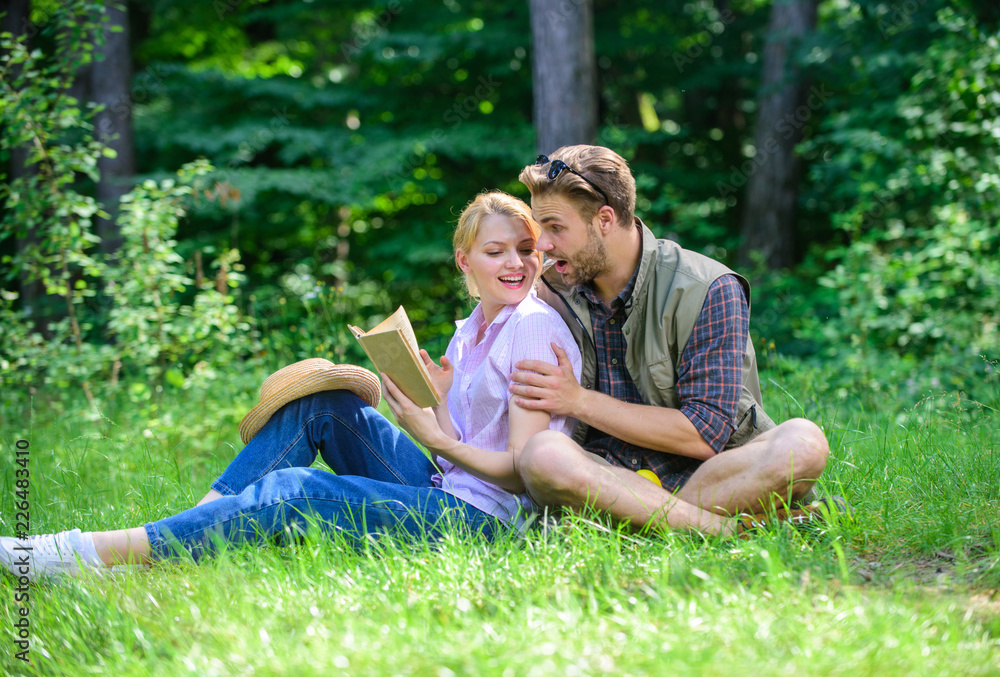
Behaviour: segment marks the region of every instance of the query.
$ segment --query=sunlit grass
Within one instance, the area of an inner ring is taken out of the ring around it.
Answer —
[[[12,635],[0,655],[3,674],[274,674],[421,675],[772,674],[985,675],[1000,672],[1000,536],[997,525],[1000,433],[995,412],[938,402],[935,416],[908,426],[864,400],[823,406],[805,380],[765,385],[765,398],[778,417],[804,414],[822,423],[834,450],[822,489],[847,496],[856,509],[856,520],[805,533],[783,526],[745,541],[676,534],[654,537],[626,534],[592,518],[566,519],[555,529],[505,537],[493,543],[454,534],[436,543],[380,540],[359,551],[340,540],[311,535],[297,546],[231,550],[205,564],[164,564],[142,572],[35,585],[31,591],[32,665],[15,661]],[[2,534],[12,533],[13,468],[9,451],[17,438],[30,439],[32,452],[32,522],[35,531],[131,527],[194,504],[239,447],[235,424],[253,398],[252,387],[242,394],[229,390],[164,394],[155,417],[174,420],[174,428],[151,427],[149,414],[120,405],[113,420],[102,423],[73,414],[73,404],[49,405],[36,396],[29,421],[26,399],[9,400],[3,408],[0,513]],[[0,623],[10,629],[17,613],[12,582],[0,580]]]

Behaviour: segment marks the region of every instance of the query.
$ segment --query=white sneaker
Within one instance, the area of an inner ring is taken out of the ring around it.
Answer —
[[[107,569],[103,563],[88,560],[85,554],[88,550],[85,546],[80,528],[53,534],[30,536],[25,540],[11,537],[0,537],[0,561],[14,577],[26,576],[30,582],[42,576],[78,576],[83,569],[99,572]]]

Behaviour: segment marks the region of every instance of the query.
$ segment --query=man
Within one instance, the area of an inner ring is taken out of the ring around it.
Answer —
[[[539,295],[560,312],[574,333],[584,355],[583,375],[578,383],[558,350],[559,365],[529,360],[516,364],[510,389],[518,406],[574,417],[580,422],[572,438],[546,430],[529,440],[517,465],[530,496],[541,505],[574,509],[589,505],[635,527],[697,527],[699,508],[719,514],[759,513],[803,499],[826,466],[829,445],[819,426],[805,419],[793,419],[777,426],[763,410],[754,349],[748,332],[750,288],[746,280],[721,264],[667,240],[658,240],[634,214],[635,182],[624,158],[604,147],[580,145],[564,147],[524,168],[519,178],[530,190],[532,213],[542,227],[537,247],[553,262],[537,285]],[[663,488],[643,477],[641,470],[652,471]]]

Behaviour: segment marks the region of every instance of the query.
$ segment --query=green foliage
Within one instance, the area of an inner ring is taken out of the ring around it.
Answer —
[[[191,279],[185,270],[185,261],[176,251],[175,236],[179,221],[186,215],[185,201],[199,190],[197,179],[209,173],[212,167],[203,161],[182,167],[178,181],[166,180],[160,183],[148,180],[122,198],[118,220],[123,243],[103,272],[107,285],[105,293],[115,301],[109,314],[107,330],[118,346],[119,359],[135,368],[145,368],[153,381],[165,378],[174,386],[185,386],[191,369],[196,377],[210,373],[206,357],[219,364],[231,363],[250,351],[249,324],[234,304],[233,289],[237,288],[242,277],[237,249],[222,253],[213,266],[218,269],[213,286]],[[194,297],[185,302],[192,289]]]
[[[11,273],[25,272],[30,280],[41,280],[48,294],[63,295],[69,304],[78,304],[94,292],[76,274],[94,275],[97,264],[89,252],[98,240],[92,231],[92,221],[99,208],[93,197],[78,192],[76,174],[97,180],[97,159],[107,151],[95,139],[78,101],[69,94],[74,70],[92,61],[93,44],[83,36],[99,27],[102,4],[77,0],[62,4],[53,20],[56,30],[54,57],[48,58],[37,49],[29,53],[25,39],[5,34],[0,41],[0,92],[0,115],[4,126],[3,149],[25,148],[27,152],[26,164],[35,171],[0,185],[0,195],[7,207],[0,228],[0,237],[36,235],[35,241],[16,255],[3,258]]]
[[[5,291],[0,306],[5,353],[0,363],[0,384],[29,385],[47,382],[63,388],[81,385],[94,405],[90,380],[110,375],[110,385],[115,386],[120,368],[147,371],[147,394],[166,381],[176,386],[187,385],[189,376],[213,373],[205,359],[227,363],[250,353],[249,325],[234,303],[233,291],[242,279],[238,251],[226,251],[217,260],[216,288],[194,289],[174,237],[191,197],[199,190],[196,182],[213,168],[201,161],[183,167],[178,180],[147,181],[124,197],[116,220],[125,243],[110,257],[94,251],[93,221],[100,209],[81,176],[97,181],[97,159],[110,151],[93,139],[92,109],[84,111],[69,93],[76,70],[89,60],[93,45],[86,37],[98,27],[103,6],[78,1],[59,6],[44,28],[55,37],[54,54],[27,51],[24,38],[3,37],[0,117],[7,132],[0,143],[8,155],[18,148],[27,148],[26,173],[0,187],[5,209],[0,228],[0,238],[17,238],[22,246],[3,258],[12,280],[42,281],[45,293],[64,302],[65,317],[47,318],[38,308],[16,307],[17,293]]]
[[[820,281],[837,290],[841,310],[838,322],[829,323],[825,330],[831,344],[847,339],[855,347],[927,358],[940,351],[963,357],[1000,356],[997,327],[1000,316],[1000,241],[995,226],[970,218],[968,213],[959,205],[945,205],[934,209],[929,225],[859,237],[844,251],[842,262]]]
[[[239,196],[222,211],[213,205],[199,213],[182,235],[217,245],[235,232],[227,217],[239,220],[240,245],[252,282],[274,284],[296,314],[296,327],[305,311],[301,297],[321,282],[327,289],[375,283],[388,289],[392,304],[422,307],[436,325],[455,318],[455,310],[432,306],[429,299],[457,298],[461,286],[451,261],[450,232],[460,209],[485,187],[515,188],[517,171],[532,157],[530,137],[530,80],[522,70],[529,42],[526,5],[510,8],[479,2],[464,6],[414,0],[372,6],[361,3],[310,5],[272,3],[242,6],[197,30],[206,33],[238,31],[248,38],[215,51],[207,46],[223,44],[214,37],[204,39],[205,48],[185,57],[183,44],[169,46],[162,36],[177,30],[177,23],[157,21],[144,53],[160,79],[155,99],[137,107],[137,140],[151,172],[196,155],[205,155],[220,169],[217,180],[236,189]],[[523,146],[523,156],[509,150]]]
[[[264,326],[309,328],[305,295],[317,289],[383,288],[378,306],[357,309],[380,317],[402,302],[415,317],[418,333],[431,337],[467,310],[451,258],[449,235],[460,209],[478,192],[496,187],[527,197],[515,176],[535,155],[531,125],[530,26],[527,4],[406,0],[378,3],[228,3],[219,14],[210,6],[161,0],[149,18],[150,34],[136,49],[148,98],[136,104],[136,139],[144,171],[154,175],[202,154],[220,169],[216,177],[232,199],[227,204],[205,203],[179,231],[181,246],[240,247]],[[709,2],[687,2],[671,13],[652,0],[634,3],[595,2],[595,26],[603,121],[601,139],[628,157],[640,179],[639,212],[659,235],[676,234],[685,245],[727,260],[737,252],[735,197],[725,200],[714,187],[743,159],[741,141],[752,109],[760,44],[767,15],[756,2],[735,3],[724,13]],[[300,335],[284,343],[302,344]]]
[[[769,7],[755,0],[724,3],[697,0],[675,3],[668,9],[658,2],[595,3],[595,34],[605,114],[599,141],[625,155],[638,179],[637,214],[661,237],[669,235],[685,246],[726,262],[735,262],[739,244],[739,189],[745,184],[745,176],[732,191],[719,191],[718,184],[729,183],[747,158],[744,146],[753,142],[752,120]]]
[[[31,335],[26,324],[12,317],[11,301],[17,298],[6,292],[3,313],[12,321],[5,363],[16,366],[51,369],[57,381],[82,383],[89,394],[88,380],[98,371],[108,351],[85,341],[86,325],[80,320],[78,307],[95,293],[87,279],[99,274],[100,264],[91,251],[98,239],[93,232],[93,217],[99,212],[95,199],[79,190],[77,174],[97,179],[97,159],[106,149],[93,139],[92,129],[76,99],[69,94],[74,71],[92,60],[93,43],[85,38],[98,27],[104,7],[98,3],[75,0],[55,8],[46,27],[53,35],[54,55],[47,58],[40,50],[28,51],[25,37],[15,39],[7,32],[0,37],[0,119],[5,130],[0,145],[8,158],[14,148],[26,149],[28,173],[0,185],[0,196],[5,208],[0,227],[0,239],[18,237],[25,243],[16,254],[2,257],[12,280],[19,275],[42,284],[46,294],[61,298],[67,317],[48,328],[48,339]],[[33,379],[29,371],[16,376],[0,373],[0,379]],[[70,354],[64,348],[69,342],[75,347]],[[34,320],[33,308],[27,310],[30,319]]]
[[[995,402],[995,362],[1000,355],[1000,230],[1000,206],[995,197],[1000,174],[1000,157],[994,127],[1000,108],[1000,100],[990,94],[1000,86],[997,26],[946,2],[900,4],[870,2],[826,5],[819,36],[805,58],[809,70],[832,92],[812,133],[799,148],[811,166],[802,201],[816,203],[840,234],[830,243],[814,242],[807,260],[786,281],[762,279],[763,311],[780,311],[758,328],[795,352],[846,365],[835,387],[873,389],[908,401],[942,389],[957,389],[985,402]],[[766,296],[777,290],[779,302]]]

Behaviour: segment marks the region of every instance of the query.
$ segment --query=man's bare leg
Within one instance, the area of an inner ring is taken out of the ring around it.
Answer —
[[[825,469],[829,448],[825,435],[817,425],[805,419],[792,419],[762,434],[744,446],[728,450],[703,463],[677,494],[680,499],[710,511],[732,515],[744,512],[762,512],[772,507],[781,507],[806,494]]]
[[[530,438],[517,459],[519,473],[526,486],[529,495],[538,505],[576,510],[588,507],[607,513],[617,520],[638,529],[648,526],[659,529],[695,530],[713,534],[734,534],[735,524],[725,516],[704,510],[680,499],[630,470],[599,462],[563,433],[544,431]]]

